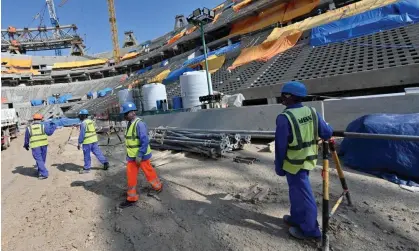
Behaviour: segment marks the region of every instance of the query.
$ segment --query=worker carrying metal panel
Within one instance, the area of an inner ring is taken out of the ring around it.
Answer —
[[[48,141],[47,136],[51,136],[54,132],[56,128],[55,124],[51,122],[49,123],[41,123],[43,119],[43,114],[34,114],[33,117],[34,122],[29,126],[27,127],[25,132],[24,147],[27,151],[32,150],[32,155],[36,162],[37,170],[38,174],[38,178],[42,180],[48,178],[49,174],[45,166],[48,146]]]
[[[126,201],[122,202],[119,207],[124,208],[134,205],[139,198],[136,188],[137,184],[137,179],[139,168],[141,168],[144,173],[146,178],[151,185],[154,192],[158,193],[162,191],[162,184],[150,162],[152,155],[146,125],[141,119],[137,117],[135,112],[137,109],[135,104],[131,102],[127,102],[122,105],[121,114],[124,114],[125,121],[128,121],[125,137],[127,156],[127,182],[128,186],[127,193],[127,197]]]
[[[96,133],[96,129],[93,121],[87,118],[89,114],[86,109],[82,109],[79,113],[79,118],[81,121],[80,128],[80,132],[78,140],[78,150],[80,150],[80,145],[82,145],[84,157],[84,167],[80,170],[80,174],[86,173],[90,172],[91,164],[91,158],[90,153],[92,152],[100,162],[100,163],[104,165],[104,170],[107,170],[109,167],[109,163],[107,159],[103,154],[98,145],[98,138]]]
[[[309,172],[316,167],[318,151],[317,141],[318,137],[327,140],[332,136],[332,129],[312,107],[303,106],[301,103],[302,99],[307,96],[307,91],[305,85],[299,82],[292,81],[285,84],[281,91],[282,104],[287,108],[278,116],[276,121],[275,146],[275,171],[280,176],[286,176],[289,187],[289,195],[291,207],[290,214],[283,217],[286,224],[290,226],[289,233],[294,237],[300,239],[305,239],[312,238],[317,239],[321,238],[321,234],[317,220],[317,210],[316,201],[313,194],[309,179]]]

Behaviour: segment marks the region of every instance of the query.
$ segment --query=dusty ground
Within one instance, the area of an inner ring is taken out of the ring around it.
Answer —
[[[273,168],[273,154],[261,151],[261,145],[236,154],[256,156],[262,161],[252,165],[233,163],[231,158],[214,161],[191,156],[174,160],[170,163],[157,168],[165,186],[158,198],[148,197],[142,192],[137,206],[122,210],[115,206],[124,199],[125,171],[122,163],[124,154],[116,148],[103,149],[116,157],[111,159],[112,166],[109,171],[103,171],[95,161],[96,170],[89,174],[81,175],[77,173],[83,162],[82,153],[73,145],[67,145],[65,153],[57,155],[58,145],[68,139],[69,129],[60,129],[51,137],[47,162],[50,173],[50,179],[40,181],[35,178],[34,161],[30,153],[22,148],[23,136],[12,142],[12,146],[1,154],[2,172],[2,251],[35,250],[233,250],[316,250],[316,244],[308,242],[297,242],[288,236],[286,227],[282,222],[282,216],[289,211],[288,188],[285,179],[275,175]],[[331,250],[419,250],[419,195],[400,189],[397,185],[347,169],[346,174],[355,204],[352,208],[343,205],[331,223]],[[270,189],[269,194],[259,202],[247,202],[237,198],[256,184],[261,189]],[[321,200],[321,170],[314,170],[311,176],[313,188],[319,205]],[[332,169],[331,200],[335,201],[341,191],[336,173]],[[139,190],[148,186],[141,174]]]

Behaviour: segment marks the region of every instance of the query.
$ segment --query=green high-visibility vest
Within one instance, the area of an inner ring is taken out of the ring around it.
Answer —
[[[93,143],[98,142],[98,138],[96,133],[96,129],[93,121],[89,119],[87,119],[82,122],[85,124],[85,136],[82,144],[89,144]]]
[[[30,137],[29,144],[30,148],[34,148],[48,145],[48,141],[47,136],[45,132],[45,129],[43,124],[34,124],[29,127],[29,131]]]
[[[302,169],[311,170],[315,168],[317,162],[318,154],[317,137],[318,139],[318,119],[317,114],[314,108],[304,106],[304,107],[286,110],[283,113],[288,119],[290,123],[293,135],[293,141],[289,143],[283,165],[283,169],[291,174],[295,174]]]
[[[125,141],[127,152],[128,157],[134,158],[138,156],[138,153],[141,146],[141,142],[139,138],[138,139],[137,125],[141,120],[140,118],[136,118],[127,129],[125,135]],[[148,145],[146,155],[150,154],[151,150],[150,145]]]

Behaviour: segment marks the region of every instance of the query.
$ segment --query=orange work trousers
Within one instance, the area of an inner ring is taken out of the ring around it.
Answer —
[[[139,169],[140,167],[144,173],[147,180],[150,183],[154,190],[159,190],[163,187],[158,177],[156,172],[152,166],[149,160],[143,160],[139,165],[134,161],[128,161],[127,164],[127,184],[128,182],[127,199],[129,201],[137,201],[139,198],[136,188],[137,184],[137,180]]]

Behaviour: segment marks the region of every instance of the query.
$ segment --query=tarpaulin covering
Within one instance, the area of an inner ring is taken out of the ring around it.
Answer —
[[[236,12],[237,12],[248,5],[253,1],[251,0],[243,0],[243,1],[233,6],[233,10]]]
[[[188,35],[194,32],[197,28],[197,26],[194,26],[192,27],[186,31],[185,35]]]
[[[5,62],[5,66],[23,68],[31,68],[32,66],[32,60],[30,57],[26,58],[15,58],[17,57],[5,58],[3,57],[1,58],[2,66]]]
[[[208,52],[207,56],[209,57],[214,55],[218,56],[222,55],[239,48],[240,46],[240,42],[234,44],[220,48],[216,50]],[[183,63],[183,66],[192,65],[194,65],[204,60],[205,58],[204,54],[187,60]]]
[[[341,145],[340,154],[343,154],[343,158],[345,165],[385,178],[394,182],[398,182],[402,179],[407,180],[413,180],[419,183],[419,142],[410,141],[392,140],[363,139],[359,138],[345,138]],[[412,114],[376,114],[364,116],[350,123],[345,131],[352,132],[380,134],[413,135],[419,136],[419,112]]]
[[[419,21],[419,0],[401,0],[401,1],[365,12],[357,15],[319,26],[312,29],[310,44],[313,46],[319,46],[331,43],[344,41],[352,38],[374,33],[385,30],[414,23]]]
[[[109,88],[107,88],[97,91],[97,97],[102,97],[106,96],[111,93],[113,89],[108,87]]]
[[[149,81],[147,82],[152,83],[161,83],[163,80],[164,79],[169,75],[170,71],[168,68],[167,70],[165,70],[160,73],[154,77]]]
[[[187,67],[183,67],[178,69],[177,69],[169,73],[169,75],[163,80],[163,84],[165,84],[177,81],[182,74],[186,72],[195,71],[191,68]]]
[[[288,1],[284,17],[283,22],[287,22],[297,17],[299,17],[306,14],[311,12],[314,8],[318,6],[320,2],[320,0],[293,0],[289,2]]]
[[[62,95],[58,98],[57,103],[62,104],[62,103],[66,103],[68,100],[72,98],[72,95],[70,94],[64,94],[66,95]]]
[[[286,4],[282,3],[274,6],[260,13],[256,16],[251,16],[243,20],[237,22],[233,24],[230,32],[230,36],[232,36],[249,33],[261,29],[270,25],[276,23],[282,22],[285,12],[286,8]]]
[[[223,9],[223,11],[232,7],[232,6],[236,3],[232,2],[226,5],[225,6]]]
[[[132,52],[125,54],[121,59],[121,60],[125,60],[133,58],[139,55],[139,53],[137,52]]]
[[[219,14],[216,14],[212,22],[213,24],[217,22],[220,17],[222,13],[217,13]]]
[[[73,119],[67,118],[61,118],[59,119],[53,119],[43,122],[44,123],[48,123],[52,122],[58,127],[68,127],[80,124],[80,120],[77,118]]]
[[[44,101],[41,99],[35,99],[30,101],[32,106],[38,106],[42,105]]]
[[[48,97],[47,100],[48,104],[56,104],[57,102],[56,98],[51,96],[52,97]]]
[[[88,96],[86,97],[92,98],[93,96],[93,92],[89,91],[89,93],[88,91],[86,95]]]
[[[379,0],[381,1],[373,0],[364,0],[359,2],[348,5],[338,9],[332,10],[320,15],[312,17],[307,18],[302,21],[280,28],[275,28],[264,42],[266,42],[278,39],[283,32],[287,30],[299,30],[304,31],[320,25],[326,24],[334,21],[361,13],[366,11],[393,3],[399,0]]]
[[[220,10],[224,7],[225,4],[223,3],[219,5],[212,9],[215,13],[216,12]]]
[[[169,45],[174,43],[182,37],[184,36],[186,31],[184,30],[186,29],[183,30],[171,38],[167,43],[168,45],[169,43]]]
[[[246,48],[242,50],[239,56],[228,69],[231,70],[235,68],[248,63],[256,60],[263,61],[267,61],[276,55],[285,51],[293,47],[297,42],[301,36],[302,32],[298,30],[290,30],[292,31],[287,31],[282,34],[278,39],[268,42],[263,43],[257,46]]]
[[[214,55],[212,56],[211,56],[207,59],[208,63],[208,70],[211,74],[216,72],[217,71],[221,68],[225,61],[225,55],[218,56]],[[202,69],[205,69],[205,61],[201,61],[203,62],[200,62]]]
[[[160,63],[160,67],[164,67],[164,66],[168,65],[169,61],[170,60],[165,59],[167,60],[165,60]]]
[[[137,75],[140,75],[146,72],[151,70],[152,68],[152,66],[148,66],[148,67],[141,69],[137,71],[136,72]]]
[[[96,59],[92,60],[77,61],[71,62],[64,62],[54,63],[53,68],[53,69],[64,68],[72,68],[85,67],[97,65],[104,64],[109,60],[106,59]]]
[[[11,67],[7,67],[7,70],[2,71],[3,73],[12,74],[25,74],[40,75],[39,71],[35,70],[34,70],[31,68],[25,68]]]

